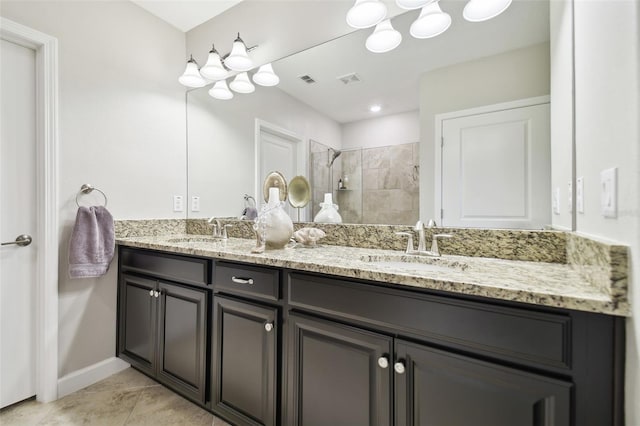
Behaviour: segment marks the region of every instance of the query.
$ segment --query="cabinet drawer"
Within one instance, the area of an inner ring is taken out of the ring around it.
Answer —
[[[121,269],[124,271],[131,271],[175,281],[196,285],[205,286],[210,285],[211,281],[211,260],[207,259],[182,256],[136,249],[125,248],[121,248],[119,253]]]
[[[289,302],[291,307],[373,324],[410,337],[415,337],[451,347],[490,355],[527,364],[538,364],[563,369],[570,369],[571,318],[567,315],[534,311],[430,295],[338,279],[330,279],[302,273],[291,273],[288,278]]]
[[[279,270],[233,263],[221,262],[216,262],[214,270],[214,287],[216,291],[223,291],[228,293],[254,297],[272,301],[277,301],[280,297],[280,274]]]

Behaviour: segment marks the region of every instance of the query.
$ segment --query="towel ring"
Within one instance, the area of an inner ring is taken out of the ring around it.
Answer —
[[[80,190],[76,196],[75,200],[78,207],[80,207],[79,200],[80,195],[87,194],[89,194],[95,190],[101,193],[104,198],[104,207],[108,206],[107,205],[108,200],[106,194],[101,190],[95,187],[94,187],[90,184],[83,184],[80,189]]]

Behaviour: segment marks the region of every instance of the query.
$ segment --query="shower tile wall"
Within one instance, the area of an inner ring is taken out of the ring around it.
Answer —
[[[313,140],[310,140],[309,150],[310,154],[310,182],[312,193],[312,198],[310,203],[312,204],[312,213],[311,220],[319,212],[320,208],[319,203],[324,200],[324,194],[330,191],[332,187],[329,181],[330,177],[330,169],[328,168],[329,156],[329,146],[323,144]],[[334,163],[332,169],[336,184],[332,188],[337,188],[337,181],[341,173],[340,157],[338,157]]]
[[[339,205],[339,212],[344,223],[362,223],[362,149],[347,151],[344,150],[340,159],[341,172],[334,171],[334,188],[338,189],[338,180],[343,179],[344,190],[335,190],[337,204]]]
[[[415,223],[419,216],[419,176],[418,143],[412,143],[378,148],[364,149],[362,153],[362,180],[363,184],[362,207],[362,223],[407,224]]]

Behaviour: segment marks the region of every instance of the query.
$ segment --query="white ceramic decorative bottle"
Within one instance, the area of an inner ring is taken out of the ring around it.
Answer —
[[[332,197],[332,193],[325,193],[324,198],[324,202],[320,203],[321,209],[315,217],[313,222],[320,223],[342,223],[342,219],[338,211],[339,205],[333,204]]]
[[[283,248],[290,240],[293,234],[293,223],[290,217],[283,208],[283,204],[280,200],[279,188],[272,186],[269,190],[269,196],[268,203],[262,210],[261,215],[264,215],[266,247],[276,249]]]

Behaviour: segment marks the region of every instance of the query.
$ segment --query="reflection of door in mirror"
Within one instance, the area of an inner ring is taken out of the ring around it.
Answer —
[[[441,219],[444,226],[541,229],[550,223],[550,169],[549,108],[548,97],[537,98],[446,114],[446,118],[440,117],[442,132],[442,210]]]
[[[298,171],[304,167],[298,164],[299,152],[302,148],[302,139],[291,132],[260,120],[256,121],[256,146],[257,158],[259,159],[257,175],[260,180],[257,187],[260,192],[262,186],[262,182],[267,175],[271,172],[276,171],[280,172],[288,182],[295,176],[299,174]],[[293,221],[298,219],[297,210],[287,202],[284,207],[285,211],[289,214]],[[306,217],[301,213],[301,218]],[[262,199],[259,193],[258,198]]]

